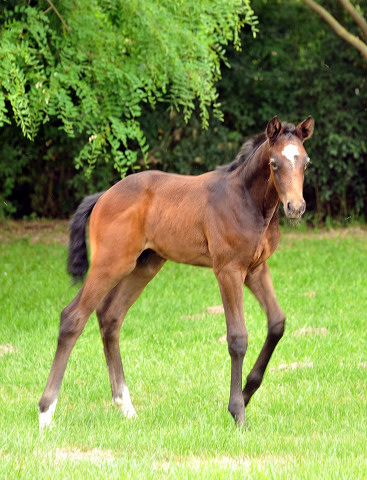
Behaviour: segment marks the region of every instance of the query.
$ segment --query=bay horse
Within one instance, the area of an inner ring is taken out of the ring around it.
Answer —
[[[304,171],[310,161],[302,143],[312,136],[315,120],[310,116],[296,126],[281,121],[275,116],[268,124],[265,132],[245,143],[235,160],[230,164],[198,176],[186,176],[155,171],[145,171],[128,176],[105,192],[86,197],[77,209],[70,226],[68,271],[75,279],[82,279],[88,269],[86,241],[86,222],[90,215],[90,233],[91,267],[86,281],[72,302],[62,311],[56,352],[45,389],[39,403],[39,416],[40,428],[51,423],[69,356],[90,315],[96,309],[109,374],[113,401],[125,417],[136,416],[124,375],[119,346],[119,332],[127,311],[168,259],[175,262],[212,268],[218,282],[225,312],[228,348],[231,362],[230,395],[228,409],[239,427],[245,422],[245,408],[260,385],[270,358],[284,331],[285,316],[276,299],[267,260],[277,247],[280,239],[278,212],[281,201],[286,217],[299,220],[305,210],[303,191]],[[243,285],[253,293],[266,313],[268,325],[266,340],[242,390],[242,369],[248,341],[243,308]]]

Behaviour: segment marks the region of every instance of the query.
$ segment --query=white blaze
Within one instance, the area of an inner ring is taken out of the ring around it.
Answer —
[[[289,144],[285,146],[282,152],[282,155],[288,159],[291,163],[293,168],[295,165],[295,157],[299,155],[299,151],[297,145],[291,144]]]

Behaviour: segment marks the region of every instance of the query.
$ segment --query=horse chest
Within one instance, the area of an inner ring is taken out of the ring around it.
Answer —
[[[274,232],[267,230],[259,239],[256,249],[254,253],[252,261],[249,268],[251,270],[255,269],[259,265],[264,262],[273,254],[277,247],[280,239],[280,235],[278,232]]]

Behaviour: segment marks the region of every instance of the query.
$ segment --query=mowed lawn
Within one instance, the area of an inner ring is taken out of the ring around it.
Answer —
[[[110,387],[96,317],[92,316],[72,353],[64,379],[52,428],[43,432],[38,429],[38,402],[46,382],[56,346],[60,311],[71,301],[79,288],[71,285],[65,269],[66,249],[62,243],[64,226],[54,231],[55,224],[43,223],[23,231],[2,222],[0,253],[0,478],[9,479],[160,479],[367,479],[367,230],[361,228],[312,233],[285,231],[278,250],[269,261],[278,298],[287,316],[286,332],[273,356],[261,387],[246,410],[248,429],[237,429],[228,411],[230,362],[226,344],[224,315],[206,308],[222,304],[216,282],[211,270],[167,263],[129,312],[122,329],[120,342],[127,382],[138,419],[125,420],[112,405]],[[245,316],[250,339],[244,366],[244,378],[256,359],[266,335],[266,319],[254,298],[245,289]]]

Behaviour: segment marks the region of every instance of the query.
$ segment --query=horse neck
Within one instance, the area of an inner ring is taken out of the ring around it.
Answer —
[[[242,187],[250,198],[258,213],[268,222],[274,217],[278,210],[279,204],[279,196],[275,187],[270,171],[269,163],[270,159],[269,142],[266,140],[242,166],[240,176]]]

